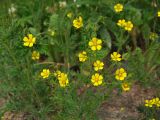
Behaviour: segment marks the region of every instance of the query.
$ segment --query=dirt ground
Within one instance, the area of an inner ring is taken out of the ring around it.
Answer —
[[[144,100],[146,99],[150,99],[155,96],[156,91],[152,89],[148,88],[149,89],[143,89],[138,85],[134,85],[129,92],[124,92],[120,95],[117,95],[117,91],[114,91],[113,96],[109,101],[103,103],[99,111],[98,110],[98,114],[100,118],[100,120],[142,120],[143,118],[143,114],[139,112],[137,108],[141,105],[144,105]]]
[[[149,88],[145,89],[142,88],[138,85],[134,85],[130,91],[128,92],[124,92],[120,95],[119,96],[117,91],[113,91],[113,96],[110,100],[103,102],[99,110],[98,111],[97,115],[99,116],[100,120],[142,120],[143,118],[143,114],[138,112],[137,108],[139,105],[143,105],[145,99],[149,99],[155,96],[156,91]],[[26,115],[22,113],[18,113],[6,112],[3,117],[2,120],[27,120],[26,117]],[[1,100],[0,103],[0,107],[4,104],[4,100]]]

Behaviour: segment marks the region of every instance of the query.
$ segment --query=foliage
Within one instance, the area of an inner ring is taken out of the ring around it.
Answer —
[[[159,21],[160,19],[157,15],[159,3],[154,0],[97,0],[75,0],[75,2],[68,0],[66,2],[57,0],[16,0],[13,2],[2,0],[0,3],[1,10],[0,15],[1,20],[0,25],[0,53],[1,57],[0,62],[0,97],[6,99],[6,104],[1,108],[0,113],[2,116],[4,112],[9,111],[25,112],[29,114],[30,119],[35,118],[42,119],[71,120],[79,120],[83,119],[90,120],[97,120],[98,118],[96,114],[97,110],[103,101],[110,97],[113,90],[117,88],[120,92],[125,91],[123,83],[128,84],[130,88],[135,82],[139,82],[143,87],[151,87],[159,89],[160,83],[159,79],[160,77],[160,38],[159,40],[160,26]],[[103,76],[103,82],[96,87],[91,81],[92,75],[96,73],[94,70],[95,69],[93,63],[98,60],[104,63],[104,67],[97,70],[99,74]],[[36,39],[36,43],[31,47],[27,47],[23,46],[23,38],[29,34],[32,34]],[[43,79],[41,73],[43,69],[49,69],[50,73],[48,79]],[[116,13],[114,7],[117,3],[121,3],[123,5],[123,9],[120,13]],[[32,52],[37,50],[40,54],[40,58],[36,61],[32,59]],[[93,37],[94,38],[103,42],[97,45],[97,50],[92,49],[93,45]],[[113,52],[119,53],[121,59],[117,61],[110,57]],[[119,68],[124,68],[123,79],[114,78],[122,73],[116,73]],[[130,24],[123,26],[118,26],[117,21],[122,19],[123,19]],[[75,28],[73,21],[76,20],[75,24],[79,24],[78,19],[81,15],[82,19],[82,24]],[[55,76],[56,70],[60,70],[66,77]],[[70,82],[63,87],[58,83],[63,82],[64,78]],[[86,59],[81,61],[79,57],[85,57],[82,55],[87,55]],[[79,55],[83,50],[87,53]],[[150,33],[158,33],[153,35]],[[133,28],[129,26],[132,24]]]

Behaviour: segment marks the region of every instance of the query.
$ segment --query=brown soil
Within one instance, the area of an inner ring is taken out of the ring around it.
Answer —
[[[155,96],[156,91],[152,89],[148,88],[149,89],[144,89],[142,88],[138,85],[134,85],[130,91],[128,92],[124,92],[120,95],[117,94],[117,91],[114,91],[113,94],[114,94],[112,98],[106,102],[104,102],[98,112],[98,116],[100,117],[100,120],[142,120],[143,118],[143,114],[139,112],[137,108],[141,105],[144,105],[144,100],[146,99],[150,99]]]

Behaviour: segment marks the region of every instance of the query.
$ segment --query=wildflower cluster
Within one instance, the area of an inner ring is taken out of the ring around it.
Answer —
[[[58,70],[54,72],[54,76],[58,79],[59,85],[62,87],[66,87],[67,86],[69,82],[67,74],[62,72]],[[50,75],[51,74],[49,69],[43,69],[43,70],[40,74],[43,79],[45,79],[49,77]]]
[[[124,68],[120,68],[116,70],[115,75],[115,79],[116,79],[120,81],[124,81],[127,76],[127,73]],[[121,56],[122,55],[117,52],[113,52],[111,55],[111,60],[114,61],[118,62],[122,60]],[[126,91],[130,90],[130,87],[128,83],[125,82],[121,84],[123,90]]]
[[[23,43],[24,41],[23,45],[27,47],[33,47],[33,46],[36,42],[36,37],[35,37],[31,34],[29,34],[23,38]],[[40,53],[39,52],[34,50],[32,53],[32,58],[31,56],[32,60],[39,60],[40,56]]]
[[[67,74],[62,72],[58,70],[58,71],[55,72],[54,75],[58,80],[59,81],[59,85],[62,87],[66,87],[67,86],[69,82]]]
[[[131,21],[127,21],[124,19],[119,19],[117,23],[117,25],[125,29],[125,30],[129,32],[132,31],[133,27],[133,23]],[[118,13],[122,11],[123,11],[123,5],[119,3],[115,5],[114,8],[115,12]]]
[[[97,109],[108,93],[113,91],[114,88],[120,87],[121,91],[128,91],[132,88],[130,78],[137,83],[143,83],[147,86],[154,86],[159,76],[159,36],[158,32],[159,27],[160,13],[159,7],[157,1],[134,1],[94,0],[53,0],[43,1],[43,0],[31,2],[31,1],[22,3],[16,2],[2,2],[2,19],[0,31],[2,37],[0,50],[1,58],[1,79],[0,83],[2,91],[1,93],[7,100],[11,107],[1,109],[2,113],[6,111],[14,111],[17,113],[20,109],[22,113],[29,115],[27,119],[66,119],[70,120],[73,119],[77,120],[83,118],[88,119],[94,119],[97,113]],[[154,98],[150,100],[145,100],[145,106],[151,109],[151,107],[160,109],[160,98]],[[16,39],[22,36],[20,42]],[[7,10],[6,7],[9,7],[7,15]],[[8,98],[8,94],[12,95]],[[12,25],[8,24],[9,21]],[[12,3],[10,7],[8,5]],[[126,52],[128,53],[122,54],[120,54]],[[25,85],[25,89],[22,89]],[[75,56],[77,56],[75,61]]]
[[[145,106],[148,107],[154,107],[152,106],[160,107],[160,99],[156,97],[157,98],[154,98],[150,100],[145,100]]]
[[[95,37],[93,37],[89,42],[88,44],[90,48],[92,51],[101,50],[102,48],[102,40]],[[103,80],[103,76],[101,74],[97,73],[96,72],[93,76],[92,74],[91,81],[94,86],[98,86],[102,84]],[[104,65],[104,63],[102,61],[98,60],[96,60],[93,64],[95,72],[96,71],[98,71],[103,69]]]
[[[129,32],[132,31],[133,27],[133,23],[131,21],[127,21],[124,19],[120,19],[119,21],[118,19],[117,25],[123,28],[127,31]]]
[[[93,66],[95,71],[97,72],[91,76],[91,81],[93,85],[94,86],[98,86],[102,84],[103,82],[103,76],[99,73],[98,72],[98,71],[103,70],[104,66],[104,63],[100,60],[95,60],[97,61],[93,62]],[[96,51],[98,51],[102,49],[102,40],[98,38],[94,37],[89,41],[88,45],[91,50],[95,52]],[[79,61],[81,62],[85,62],[88,58],[87,56],[87,52],[85,51],[81,52],[80,52],[78,56],[79,57]]]

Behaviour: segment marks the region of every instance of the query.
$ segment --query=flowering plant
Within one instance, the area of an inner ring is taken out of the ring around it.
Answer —
[[[73,120],[84,119],[88,120],[99,119],[96,111],[102,103],[110,97],[115,89],[119,93],[126,93],[130,91],[135,82],[143,86],[156,87],[159,89],[160,54],[159,27],[160,29],[159,21],[160,13],[157,1],[144,1],[134,0],[130,1],[126,0],[73,0],[60,1],[54,0],[35,0],[34,2],[30,0],[15,0],[14,4],[8,3],[11,6],[7,6],[9,13],[4,8],[3,13],[0,17],[4,19],[5,22],[0,23],[0,52],[1,58],[0,85],[1,95],[6,101],[5,106],[0,112],[2,116],[7,111],[23,112],[28,114],[28,119],[48,119]],[[159,107],[158,96],[154,101],[150,100],[145,100],[145,106],[150,107],[155,106]],[[16,6],[13,11],[13,5]],[[5,1],[2,5],[7,3]]]

